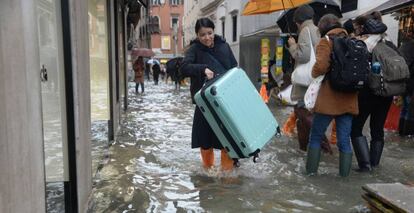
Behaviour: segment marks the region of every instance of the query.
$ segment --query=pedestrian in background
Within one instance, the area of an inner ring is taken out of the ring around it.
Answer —
[[[401,112],[399,124],[399,135],[401,136],[414,135],[414,113],[409,110],[410,105],[414,105],[414,52],[413,54],[414,47],[414,43],[413,32],[403,33],[402,43],[399,49],[400,54],[403,56],[409,68],[410,72],[410,78],[407,84],[407,92],[403,96],[403,106]]]
[[[352,131],[351,135],[352,143],[359,167],[358,171],[364,172],[371,171],[372,167],[378,166],[382,153],[384,145],[384,126],[389,108],[392,102],[393,98],[392,96],[388,97],[380,96],[373,93],[368,85],[359,92],[358,99],[359,114],[353,118]],[[360,16],[355,19],[354,27],[357,36],[366,43],[369,53],[372,54],[374,48],[380,41],[385,40],[386,44],[390,46],[396,51],[396,46],[386,37],[385,32],[387,29],[386,25],[382,23],[380,12],[374,12],[365,16]],[[368,143],[366,138],[363,134],[363,128],[369,116],[370,118],[370,133],[371,139],[370,146],[368,149]]]
[[[159,81],[159,77],[161,70],[160,65],[157,63],[155,63],[152,67],[152,72],[155,86],[156,84],[157,86]]]
[[[228,44],[222,37],[214,34],[214,24],[209,18],[202,18],[197,20],[195,27],[195,31],[197,38],[192,42],[190,47],[186,52],[181,66],[180,71],[184,77],[190,77],[191,81],[190,90],[192,99],[194,104],[194,96],[202,87],[205,82],[212,79],[219,74],[224,74],[228,70],[237,66],[237,62]],[[214,149],[221,149],[221,168],[224,170],[232,170],[234,161],[230,158],[198,107],[196,107],[194,115],[192,131],[192,148],[200,148],[202,161],[205,168],[211,168],[214,164]]]
[[[141,56],[139,56],[135,61],[133,65],[133,69],[135,73],[135,84],[136,82],[135,88],[135,92],[138,93],[138,89],[140,84],[141,86],[141,93],[144,93],[144,64],[143,57]]]
[[[342,92],[332,89],[328,79],[325,79],[321,84],[314,108],[314,113],[309,145],[307,154],[306,167],[306,174],[313,174],[317,173],[320,159],[321,145],[326,130],[331,121],[335,119],[336,123],[337,137],[337,146],[339,150],[339,175],[345,177],[349,175],[352,162],[352,150],[350,142],[350,137],[352,121],[352,115],[358,115],[358,107],[357,92]],[[316,47],[316,62],[313,67],[311,75],[315,78],[321,75],[327,74],[330,70],[331,55],[333,47],[333,41],[328,37],[343,37],[347,36],[346,30],[342,28],[339,18],[331,14],[327,14],[320,19],[318,26],[322,39]]]
[[[295,68],[300,64],[304,64],[309,62],[311,55],[311,46],[315,51],[315,47],[318,43],[320,39],[320,34],[317,27],[313,24],[314,11],[310,5],[303,5],[295,10],[293,17],[294,21],[298,27],[298,43],[292,36],[288,40],[289,47],[288,49],[290,53],[295,60]],[[305,108],[304,101],[304,96],[307,90],[307,86],[296,84],[292,80],[292,85],[291,100],[299,102],[295,105],[294,110],[291,114],[282,128],[285,134],[291,134],[296,125],[297,130],[299,146],[301,150],[306,151],[309,141],[309,136],[312,123],[312,113]],[[326,152],[331,152],[329,143],[327,138],[325,136],[323,145]],[[336,133],[334,133],[332,137],[336,141]]]

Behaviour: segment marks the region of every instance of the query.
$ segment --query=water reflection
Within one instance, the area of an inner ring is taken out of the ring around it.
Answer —
[[[310,177],[304,175],[304,161],[306,153],[299,151],[295,138],[274,138],[261,154],[260,163],[254,164],[251,160],[241,160],[242,167],[228,174],[220,171],[219,165],[208,171],[202,170],[198,149],[190,149],[191,124],[194,107],[191,103],[188,88],[180,92],[174,91],[173,86],[163,84],[156,86],[146,82],[146,95],[134,94],[132,84],[130,88],[130,109],[125,114],[117,140],[110,148],[108,162],[103,167],[100,173],[100,178],[96,180],[89,212],[364,212],[361,186],[367,183],[380,182],[406,182],[414,180],[414,144],[412,139],[401,139],[393,134],[387,134],[387,142],[380,168],[371,173],[360,174],[353,171],[348,178],[338,177],[338,154],[335,150],[334,155],[323,155],[318,176]],[[292,109],[271,103],[273,112],[280,122],[285,119]],[[216,152],[216,162],[219,162],[219,152]],[[352,165],[356,168],[356,162]]]

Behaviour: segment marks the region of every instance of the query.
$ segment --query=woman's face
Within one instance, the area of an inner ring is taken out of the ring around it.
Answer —
[[[201,27],[197,34],[197,37],[200,42],[204,45],[208,47],[212,47],[214,44],[214,30],[211,28]]]

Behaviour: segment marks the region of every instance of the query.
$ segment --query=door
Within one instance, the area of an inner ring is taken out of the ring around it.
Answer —
[[[37,18],[38,34],[38,40],[41,70],[40,68],[40,74],[42,101],[43,134],[44,140],[44,150],[46,185],[47,194],[61,194],[64,190],[64,182],[69,181],[68,163],[67,156],[67,131],[66,106],[63,48],[61,5],[61,0],[37,0]],[[47,208],[49,210],[65,206],[59,201],[63,200],[63,196],[59,198],[53,197],[47,197]]]

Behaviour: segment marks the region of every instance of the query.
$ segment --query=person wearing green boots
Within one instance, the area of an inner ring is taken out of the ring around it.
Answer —
[[[358,101],[357,92],[343,92],[332,89],[328,77],[322,82],[316,100],[315,105],[313,109],[314,113],[313,121],[311,129],[309,145],[307,154],[306,167],[306,173],[310,175],[316,174],[318,169],[321,152],[321,142],[325,134],[326,129],[334,118],[336,122],[337,138],[337,144],[339,151],[339,175],[345,177],[349,175],[351,169],[352,159],[352,150],[350,141],[350,137],[353,115],[358,114]],[[327,14],[320,19],[318,26],[322,38],[316,48],[316,62],[313,67],[312,72],[312,77],[316,77],[327,74],[330,70],[331,55],[333,47],[332,37],[347,36],[347,32],[343,28],[337,17],[331,14]]]

